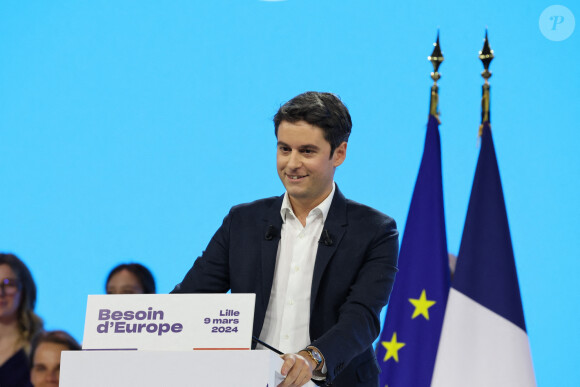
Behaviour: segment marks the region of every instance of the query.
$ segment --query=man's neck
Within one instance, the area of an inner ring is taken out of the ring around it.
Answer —
[[[312,205],[313,204],[305,204],[298,201],[296,201],[290,197],[290,203],[294,214],[303,226],[307,225],[306,224],[306,219],[311,210],[316,207],[320,203]]]
[[[304,227],[306,224],[306,219],[310,212],[315,208],[321,204],[331,193],[334,187],[334,183],[325,195],[320,199],[313,201],[305,201],[294,198],[289,195],[288,196],[292,210],[294,214]]]

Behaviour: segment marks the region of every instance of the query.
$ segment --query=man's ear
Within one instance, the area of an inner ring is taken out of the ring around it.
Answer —
[[[347,146],[347,142],[343,142],[334,150],[333,157],[333,163],[334,167],[337,167],[343,163],[346,157]]]

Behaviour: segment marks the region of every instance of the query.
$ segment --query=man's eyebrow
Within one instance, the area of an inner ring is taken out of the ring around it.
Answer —
[[[317,150],[321,149],[316,145],[312,144],[303,144],[305,145],[301,145],[297,148],[300,150]],[[277,144],[277,146],[284,146],[290,148],[292,147],[282,141],[278,141]]]
[[[300,146],[299,149],[304,150],[317,150],[321,149],[317,146],[313,144],[307,144]]]

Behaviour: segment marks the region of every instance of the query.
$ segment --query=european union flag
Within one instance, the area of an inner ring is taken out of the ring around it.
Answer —
[[[431,115],[428,123],[423,155],[409,211],[402,241],[399,259],[399,269],[387,311],[384,327],[377,345],[377,358],[382,370],[380,375],[381,387],[417,387],[430,385],[449,289],[449,269],[443,201],[440,139],[437,118]]]
[[[477,165],[453,282],[450,292],[433,379],[433,387],[448,387],[481,386],[530,387],[536,385],[529,346],[503,193],[489,121],[483,125],[481,148]]]

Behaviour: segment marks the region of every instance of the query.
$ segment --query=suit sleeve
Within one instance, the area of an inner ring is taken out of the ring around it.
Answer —
[[[196,259],[192,267],[185,276],[181,283],[177,284],[171,293],[224,293],[230,290],[229,250],[230,246],[229,234],[232,221],[232,211],[225,218],[221,226],[216,232],[210,241],[206,249],[201,256]]]
[[[380,332],[380,312],[387,303],[394,284],[398,258],[398,233],[394,220],[387,217],[382,220],[377,228],[375,233],[364,254],[363,262],[354,282],[351,286],[346,300],[339,308],[337,322],[311,344],[316,347],[324,354],[327,370],[327,383],[332,381],[342,369],[348,365],[354,357],[369,349]]]

